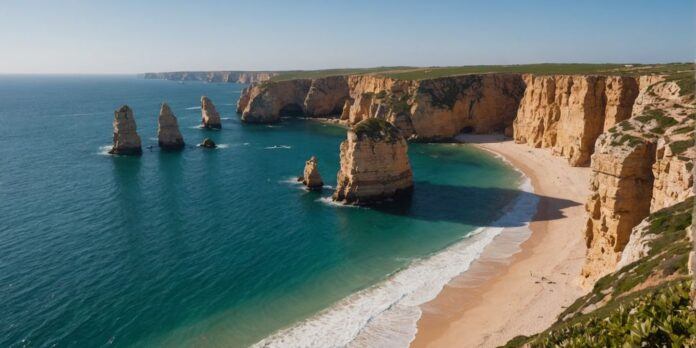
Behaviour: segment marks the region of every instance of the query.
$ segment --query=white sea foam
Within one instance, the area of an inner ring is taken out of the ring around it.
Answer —
[[[521,222],[525,222],[523,226],[510,228],[500,227],[481,227],[476,230],[459,242],[427,258],[414,261],[406,268],[396,273],[383,282],[353,294],[335,304],[331,307],[309,318],[290,327],[277,332],[255,344],[255,347],[384,347],[407,346],[415,337],[417,329],[417,322],[421,315],[420,305],[432,300],[450,280],[467,270],[471,264],[495,238],[503,233],[519,233],[519,228],[528,231],[528,224],[536,210],[538,198],[530,193],[532,189],[530,180],[525,177],[520,189],[524,192],[508,206],[507,213],[491,225],[496,226],[518,226]],[[327,204],[344,206],[339,203],[333,202],[329,196],[318,200]]]
[[[266,149],[289,149],[293,148],[289,145],[273,145],[275,146],[270,146],[263,148]]]
[[[110,145],[104,145],[99,147],[99,150],[97,154],[110,156],[112,155],[108,152],[112,149],[113,145],[109,144]]]
[[[230,144],[216,144],[217,146],[217,148],[224,149],[229,148],[230,146]]]
[[[322,197],[317,199],[316,201],[327,205],[335,207],[348,208],[360,208],[360,206],[341,203],[342,202],[337,202],[332,199],[332,196],[325,196],[327,197]]]
[[[201,106],[196,106],[192,107],[184,108],[187,110],[200,110],[201,108]]]
[[[189,127],[187,128],[191,129],[202,129],[205,127],[201,124],[198,125]]]

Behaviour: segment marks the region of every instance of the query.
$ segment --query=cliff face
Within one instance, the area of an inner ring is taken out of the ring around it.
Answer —
[[[144,74],[144,79],[157,79],[177,81],[199,81],[225,83],[252,83],[265,81],[278,74],[277,72],[251,71],[221,71],[199,72],[183,72],[171,72],[149,73]]]
[[[337,176],[337,187],[332,199],[336,201],[361,205],[371,204],[408,194],[413,187],[412,174],[407,153],[407,142],[400,134],[398,129],[386,121],[378,119],[368,119],[357,124],[348,131],[347,138],[340,146],[340,169]]]
[[[591,184],[592,193],[586,205],[588,217],[585,233],[588,248],[586,262],[582,272],[587,284],[591,284],[594,280],[612,270],[619,260],[630,237],[631,229],[650,213],[675,204],[693,195],[693,164],[696,153],[694,149],[694,131],[696,115],[688,106],[690,101],[679,96],[679,88],[672,82],[666,82],[653,78],[644,78],[637,81],[641,86],[631,118],[621,122],[608,130],[598,138],[591,166],[593,172]]]
[[[238,112],[242,114],[242,120],[249,122],[277,122],[282,109],[290,107],[309,117],[339,117],[351,126],[367,118],[378,118],[386,120],[398,127],[405,136],[426,140],[448,139],[463,131],[480,133],[501,132],[512,123],[524,88],[522,79],[517,75],[491,74],[487,75],[470,75],[419,81],[401,80],[378,76],[362,75],[329,77],[310,80],[294,80],[255,85],[243,92],[238,103]]]
[[[524,75],[524,80],[527,86],[513,125],[513,135],[516,142],[528,144],[535,147],[552,148],[554,153],[567,158],[572,166],[585,166],[589,165],[591,155],[594,151],[594,144],[600,134],[618,122],[630,117],[633,103],[638,93],[638,86],[636,80],[630,77],[610,77],[574,75],[539,76]]]
[[[114,112],[113,131],[113,147],[109,152],[110,154],[125,155],[134,155],[138,156],[142,154],[141,140],[137,132],[137,126],[131,108],[126,105],[124,105]]]

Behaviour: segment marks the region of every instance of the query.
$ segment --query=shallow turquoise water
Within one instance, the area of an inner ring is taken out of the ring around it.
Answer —
[[[245,346],[322,309],[356,291],[380,282],[392,273],[459,240],[479,226],[487,226],[502,214],[502,208],[518,195],[519,174],[498,159],[465,145],[412,144],[409,149],[416,185],[412,202],[406,206],[372,209],[333,206],[320,200],[332,192],[308,193],[292,182],[309,156],[316,155],[326,184],[335,186],[339,143],[345,138],[345,129],[291,118],[276,126],[241,125],[233,109],[243,85],[229,84],[178,83],[109,76],[0,76],[0,321],[0,346],[91,346],[212,345]],[[140,158],[114,157],[102,154],[111,137],[113,110],[125,102],[133,108],[144,146],[155,145]],[[156,150],[156,118],[160,102],[167,100],[177,116],[188,145],[210,137],[225,148],[210,151],[191,146],[181,153],[163,153]],[[223,131],[207,131],[195,128],[200,119],[199,100],[204,93],[213,99],[223,117]]]

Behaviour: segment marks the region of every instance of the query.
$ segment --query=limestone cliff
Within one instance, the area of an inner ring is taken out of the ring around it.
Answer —
[[[201,81],[208,82],[231,83],[252,83],[265,81],[278,74],[278,72],[258,71],[220,71],[194,72],[182,71],[180,72],[172,72],[146,73],[142,76],[146,79],[159,79],[177,81]]]
[[[643,78],[638,81],[642,86],[631,118],[619,123],[598,138],[595,153],[592,157],[592,169],[591,194],[586,205],[588,217],[585,233],[588,248],[585,266],[582,273],[588,284],[613,269],[621,257],[633,227],[650,213],[675,204],[693,195],[693,164],[696,153],[694,149],[694,131],[696,115],[693,111],[693,105],[689,105],[690,97],[681,97],[675,83]]]
[[[371,204],[409,194],[413,188],[412,173],[408,158],[406,141],[395,126],[383,120],[374,118],[359,122],[348,131],[346,140],[340,144],[340,169],[337,176],[337,188],[332,198],[336,201],[360,205]]]
[[[142,154],[141,140],[137,132],[137,126],[131,108],[126,105],[124,105],[114,112],[113,131],[113,147],[109,152],[110,154],[125,155],[134,155],[138,156]]]
[[[419,81],[403,80],[371,75],[336,76],[309,80],[304,79],[257,84],[242,93],[238,102],[238,110],[244,122],[277,122],[282,113],[292,114],[288,111],[312,117],[338,117],[352,126],[367,118],[378,118],[385,119],[399,128],[405,136],[410,136],[422,140],[438,140],[451,138],[462,131],[481,133],[501,132],[512,123],[524,88],[520,75],[484,74],[442,78]]]
[[[158,119],[158,144],[162,149],[169,150],[179,150],[184,148],[185,144],[182,136],[180,132],[177,119],[167,103],[162,103]]]
[[[204,96],[201,99],[202,127],[210,129],[220,129],[222,128],[220,116],[215,107],[212,101],[208,97]]]
[[[638,93],[638,85],[633,77],[570,75],[538,76],[528,74],[523,77],[527,86],[514,122],[513,136],[516,142],[528,144],[535,147],[552,148],[554,153],[567,158],[572,166],[587,166],[590,162],[590,157],[594,151],[595,142],[601,133],[621,121],[630,117],[633,103]]]

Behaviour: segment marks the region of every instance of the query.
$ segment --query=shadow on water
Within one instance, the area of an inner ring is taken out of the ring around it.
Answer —
[[[442,221],[460,223],[475,226],[512,227],[518,227],[532,221],[545,221],[559,219],[565,217],[561,209],[579,205],[580,203],[569,200],[539,195],[521,190],[489,187],[475,187],[444,185],[422,181],[414,183],[414,192],[410,199],[401,202],[381,205],[374,207],[375,210],[392,215],[407,216],[417,219],[429,221]],[[517,197],[530,201],[538,201],[539,205],[553,208],[542,216],[535,214],[531,219],[523,214],[504,219],[504,221],[495,221],[506,213],[505,208]],[[537,198],[528,200],[524,198]]]

